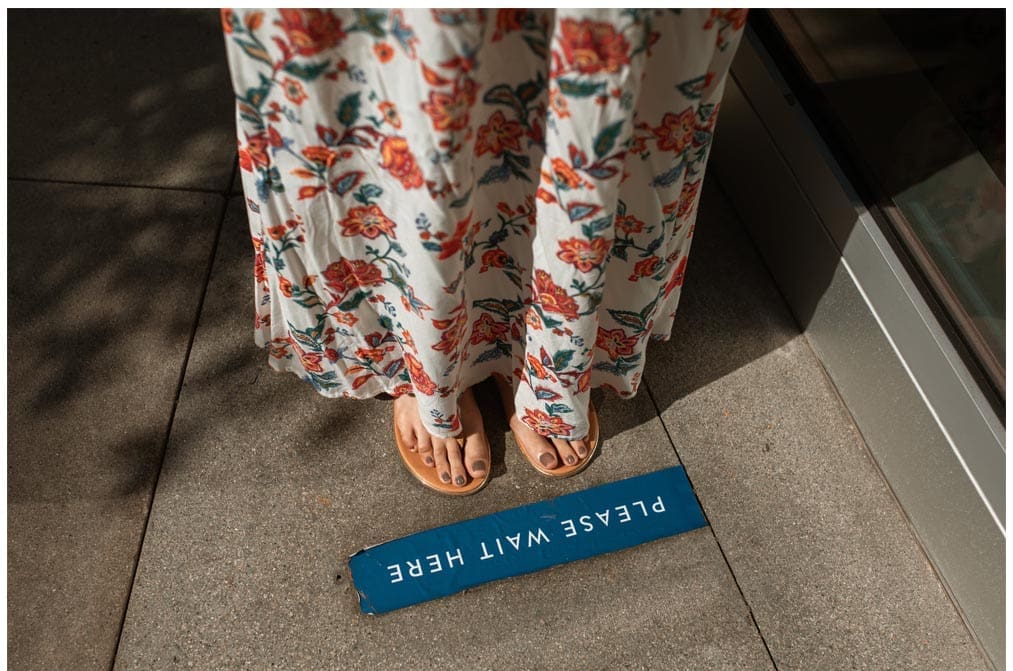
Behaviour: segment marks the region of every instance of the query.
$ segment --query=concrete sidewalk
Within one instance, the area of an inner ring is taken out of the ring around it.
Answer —
[[[521,459],[490,388],[480,390],[493,446],[493,481],[479,496],[458,500],[437,497],[410,479],[392,445],[389,402],[326,400],[293,376],[271,372],[252,339],[252,258],[242,197],[235,193],[231,95],[216,11],[9,12],[10,113],[9,210],[8,657],[11,669],[324,669],[328,668],[457,669],[987,669],[987,665],[939,582],[811,349],[795,325],[749,240],[713,176],[707,179],[684,295],[672,341],[651,346],[643,391],[629,402],[598,394],[605,444],[584,475],[560,483],[542,478]],[[685,466],[710,526],[676,537],[494,584],[378,617],[361,616],[347,573],[347,555],[368,544],[681,463]]]

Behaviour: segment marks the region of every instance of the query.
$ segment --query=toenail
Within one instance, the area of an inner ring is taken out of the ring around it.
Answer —
[[[452,480],[449,473],[444,472],[442,473],[441,473],[440,477],[443,482],[448,483]]]
[[[543,466],[548,467],[552,466],[555,461],[551,453],[545,452],[539,456],[539,460]]]
[[[463,486],[466,482],[464,477],[460,475],[458,475],[455,480],[455,483],[460,486]]]
[[[573,464],[575,460],[573,456],[574,455],[567,455],[565,460],[567,464]]]
[[[472,470],[476,472],[484,472],[486,469],[486,463],[482,460],[477,460],[472,463]]]
[[[579,455],[579,456],[583,457],[587,454],[586,448],[582,447],[583,446],[579,446],[576,448]]]
[[[430,466],[434,464],[434,459],[430,456],[426,456],[424,459],[425,463]]]

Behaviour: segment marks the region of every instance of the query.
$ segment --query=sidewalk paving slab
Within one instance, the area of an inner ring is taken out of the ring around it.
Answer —
[[[223,203],[220,196],[136,189],[12,182],[8,183],[8,500],[8,662],[11,669],[107,669],[112,660],[174,398]]]
[[[684,297],[671,342],[651,347],[646,378],[677,449],[779,669],[984,669],[989,668],[916,540],[909,525],[815,355],[799,331],[713,177],[705,188],[705,222],[700,225],[688,266]]]
[[[8,12],[8,90],[18,92],[9,98],[9,177],[129,185],[197,188],[220,191],[228,187],[235,158],[234,102],[218,10],[12,10]]]
[[[274,373],[252,341],[252,254],[241,198],[232,201],[164,464],[115,669],[218,668],[563,669],[771,669],[769,657],[710,530],[706,528],[623,551],[487,585],[381,616],[361,615],[347,571],[347,557],[360,548],[415,532],[678,464],[648,395],[626,401],[598,395],[605,442],[595,462],[578,478],[552,482],[529,468],[508,433],[494,393],[487,385],[478,390],[493,445],[494,478],[480,495],[458,499],[437,496],[414,481],[401,464],[393,442],[389,402],[324,399],[292,375]]]

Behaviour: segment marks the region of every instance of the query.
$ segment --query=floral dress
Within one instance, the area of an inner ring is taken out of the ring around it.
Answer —
[[[457,397],[462,390],[496,373],[513,383],[518,417],[541,435],[578,440],[588,433],[589,391],[601,386],[630,397],[639,389],[648,339],[668,339],[685,274],[701,187],[727,71],[744,27],[746,10],[223,10],[221,14],[237,109],[239,158],[255,258],[255,341],[267,351],[272,368],[297,374],[323,395],[359,398],[413,393],[429,432],[445,438],[460,432]]]

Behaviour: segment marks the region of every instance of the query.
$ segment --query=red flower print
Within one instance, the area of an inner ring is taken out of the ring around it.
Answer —
[[[461,309],[455,316],[449,319],[442,320],[432,319],[433,326],[437,329],[441,331],[441,341],[432,347],[434,350],[443,352],[449,355],[455,352],[458,348],[463,333],[463,329],[467,321],[467,313]]]
[[[583,183],[583,180],[564,159],[555,156],[551,161],[554,179],[557,185],[565,189],[579,188]]]
[[[518,121],[507,121],[502,111],[498,110],[489,119],[487,124],[479,127],[477,139],[475,146],[475,155],[480,156],[487,152],[499,157],[507,148],[516,152],[520,151],[519,137],[523,134],[523,128]]]
[[[683,283],[686,265],[688,257],[683,256],[678,265],[673,273],[671,278],[664,291],[664,297],[668,297],[675,287],[680,287]]]
[[[586,391],[590,388],[592,370],[589,368],[582,373],[578,378],[577,383],[577,389],[578,393],[582,393]]]
[[[379,103],[379,110],[384,120],[396,129],[400,129],[402,126],[402,122],[397,110],[396,106],[393,102],[387,101]]]
[[[610,359],[614,360],[621,356],[629,356],[633,354],[638,338],[634,337],[627,337],[622,329],[612,329],[610,330],[599,328],[596,340],[596,345],[607,352]]]
[[[323,274],[326,284],[334,293],[341,295],[357,286],[364,287],[369,287],[383,284],[385,280],[379,267],[368,262],[358,259],[350,260],[342,259],[328,265]]]
[[[282,294],[286,297],[291,298],[293,293],[292,288],[293,287],[292,282],[283,276],[279,275],[279,288]]]
[[[234,10],[227,8],[221,10],[221,18],[223,30],[227,35],[233,33],[233,28]]]
[[[561,29],[560,42],[567,65],[584,74],[592,74],[602,71],[613,73],[629,62],[628,52],[630,47],[624,36],[616,31],[614,26],[607,22],[596,22],[586,19],[579,22],[573,19],[567,18],[561,21]]]
[[[665,114],[660,125],[652,130],[657,139],[659,149],[667,151],[671,150],[681,154],[691,145],[695,129],[695,114],[691,107],[686,109],[678,115],[670,113]]]
[[[506,252],[501,249],[496,248],[485,251],[481,258],[481,265],[480,272],[484,272],[491,268],[505,268],[510,259]]]
[[[351,208],[345,218],[338,223],[343,228],[342,235],[348,237],[359,235],[374,239],[383,234],[394,238],[394,222],[385,216],[376,204],[366,206]]]
[[[542,188],[538,188],[536,192],[536,197],[543,202],[548,204],[552,204],[556,202],[556,198],[550,193],[546,190]]]
[[[384,283],[385,280],[379,267],[366,261],[358,259],[350,260],[351,268],[351,272],[359,286],[366,287],[376,286]]]
[[[357,317],[353,314],[349,312],[338,312],[333,315],[335,320],[339,322],[348,326],[352,326],[359,321]]]
[[[285,32],[292,47],[297,53],[303,56],[312,56],[323,50],[336,45],[346,36],[341,27],[341,20],[329,11],[317,9],[279,9],[281,21],[276,22]]]
[[[263,251],[256,251],[254,262],[254,271],[255,279],[258,284],[263,284],[267,282],[266,269],[266,260]]]
[[[554,283],[548,273],[542,269],[536,269],[535,274],[535,280],[534,287],[536,299],[545,311],[562,315],[567,320],[576,320],[578,316],[578,306],[575,300],[567,294],[565,290]]]
[[[541,380],[550,380],[555,381],[556,379],[540,361],[529,352],[526,356],[531,375],[535,378]]]
[[[401,341],[402,339],[403,346],[416,353],[417,348],[415,343],[413,337],[409,331],[405,330],[400,333]]]
[[[417,392],[426,395],[433,395],[437,389],[436,385],[431,378],[427,375],[420,362],[413,356],[406,352],[402,356],[411,379]]]
[[[543,330],[543,325],[537,311],[533,308],[529,308],[525,314],[525,323],[527,327],[533,330]]]
[[[700,179],[695,182],[684,182],[679,200],[679,204],[677,214],[678,219],[689,215],[696,200],[700,184]]]
[[[321,363],[323,355],[313,352],[305,352],[292,337],[288,335],[287,342],[296,352],[299,357],[303,367],[309,372],[318,373],[322,373],[323,369]]]
[[[468,216],[457,223],[455,230],[451,237],[441,242],[441,250],[438,256],[438,260],[444,260],[451,257],[462,249],[464,245],[464,240],[470,229],[474,229],[472,233],[476,232],[482,222],[477,221],[472,224],[471,219],[473,212],[469,212]]]
[[[397,397],[404,395],[412,393],[412,386],[409,384],[404,384],[396,386],[391,395]]]
[[[298,80],[288,77],[282,81],[282,87],[284,91],[286,98],[295,104],[299,105],[308,98],[302,85]]]
[[[374,45],[373,50],[380,62],[385,63],[389,62],[394,57],[394,50],[389,44],[381,42]]]
[[[541,410],[526,408],[524,416],[521,419],[527,426],[540,435],[548,437],[554,435],[567,435],[574,427],[566,422],[560,417],[556,416],[552,416]]]
[[[342,259],[328,265],[326,269],[322,273],[327,287],[335,294],[340,296],[346,293],[356,286],[357,282],[351,271],[351,267],[346,260]]]
[[[247,143],[245,149],[239,150],[241,167],[248,171],[252,171],[256,164],[265,168],[269,166],[270,160],[267,151],[269,142],[267,136],[263,133],[259,133],[253,136],[247,135]]]
[[[617,217],[615,221],[615,227],[627,234],[640,233],[644,228],[644,222],[631,215],[624,215],[626,216]]]
[[[334,164],[337,158],[336,152],[324,146],[315,145],[302,148],[302,155],[312,162],[329,167]]]
[[[628,153],[633,154],[642,154],[647,150],[646,141],[650,136],[642,135],[634,135],[630,148],[628,149]]]
[[[705,23],[704,28],[709,29],[713,24],[714,19],[718,18],[722,18],[731,25],[733,30],[739,30],[743,28],[746,22],[748,11],[747,9],[731,9],[727,10],[715,9],[711,9],[711,18]]]
[[[656,256],[651,256],[642,260],[635,264],[633,273],[628,278],[629,281],[636,281],[643,277],[649,277],[655,274],[658,270],[662,260]]]
[[[550,88],[549,93],[549,106],[556,116],[556,117],[561,119],[570,117],[570,113],[565,98],[561,93],[558,88]]]
[[[608,252],[610,244],[606,238],[595,238],[590,241],[578,238],[559,241],[559,250],[556,255],[563,261],[574,266],[582,272],[589,272],[602,263]]]
[[[254,31],[258,29],[262,23],[264,12],[258,11],[247,14],[244,21],[247,27],[250,31]]]
[[[268,131],[268,138],[270,146],[277,148],[284,146],[284,141],[280,134],[274,126],[269,126]]]
[[[445,93],[434,91],[430,92],[429,101],[421,104],[422,110],[431,117],[435,129],[443,131],[450,130],[462,130],[468,124],[468,113],[475,100],[477,85],[471,80],[465,80],[463,88],[455,86],[452,93]]]
[[[484,313],[472,324],[472,334],[470,340],[471,344],[478,344],[482,342],[495,342],[499,339],[507,334],[509,328],[507,324],[496,322],[488,313]]]
[[[525,9],[498,9],[496,16],[496,25],[494,33],[492,37],[493,42],[501,40],[507,33],[515,31],[522,30],[531,13]]]
[[[400,180],[405,189],[420,188],[423,183],[423,176],[406,141],[403,137],[391,136],[384,139],[380,147],[382,158],[381,166],[387,170],[392,175]]]
[[[377,363],[382,362],[386,357],[386,352],[393,350],[392,345],[384,348],[360,348],[356,350],[356,355],[358,358],[368,360]]]

